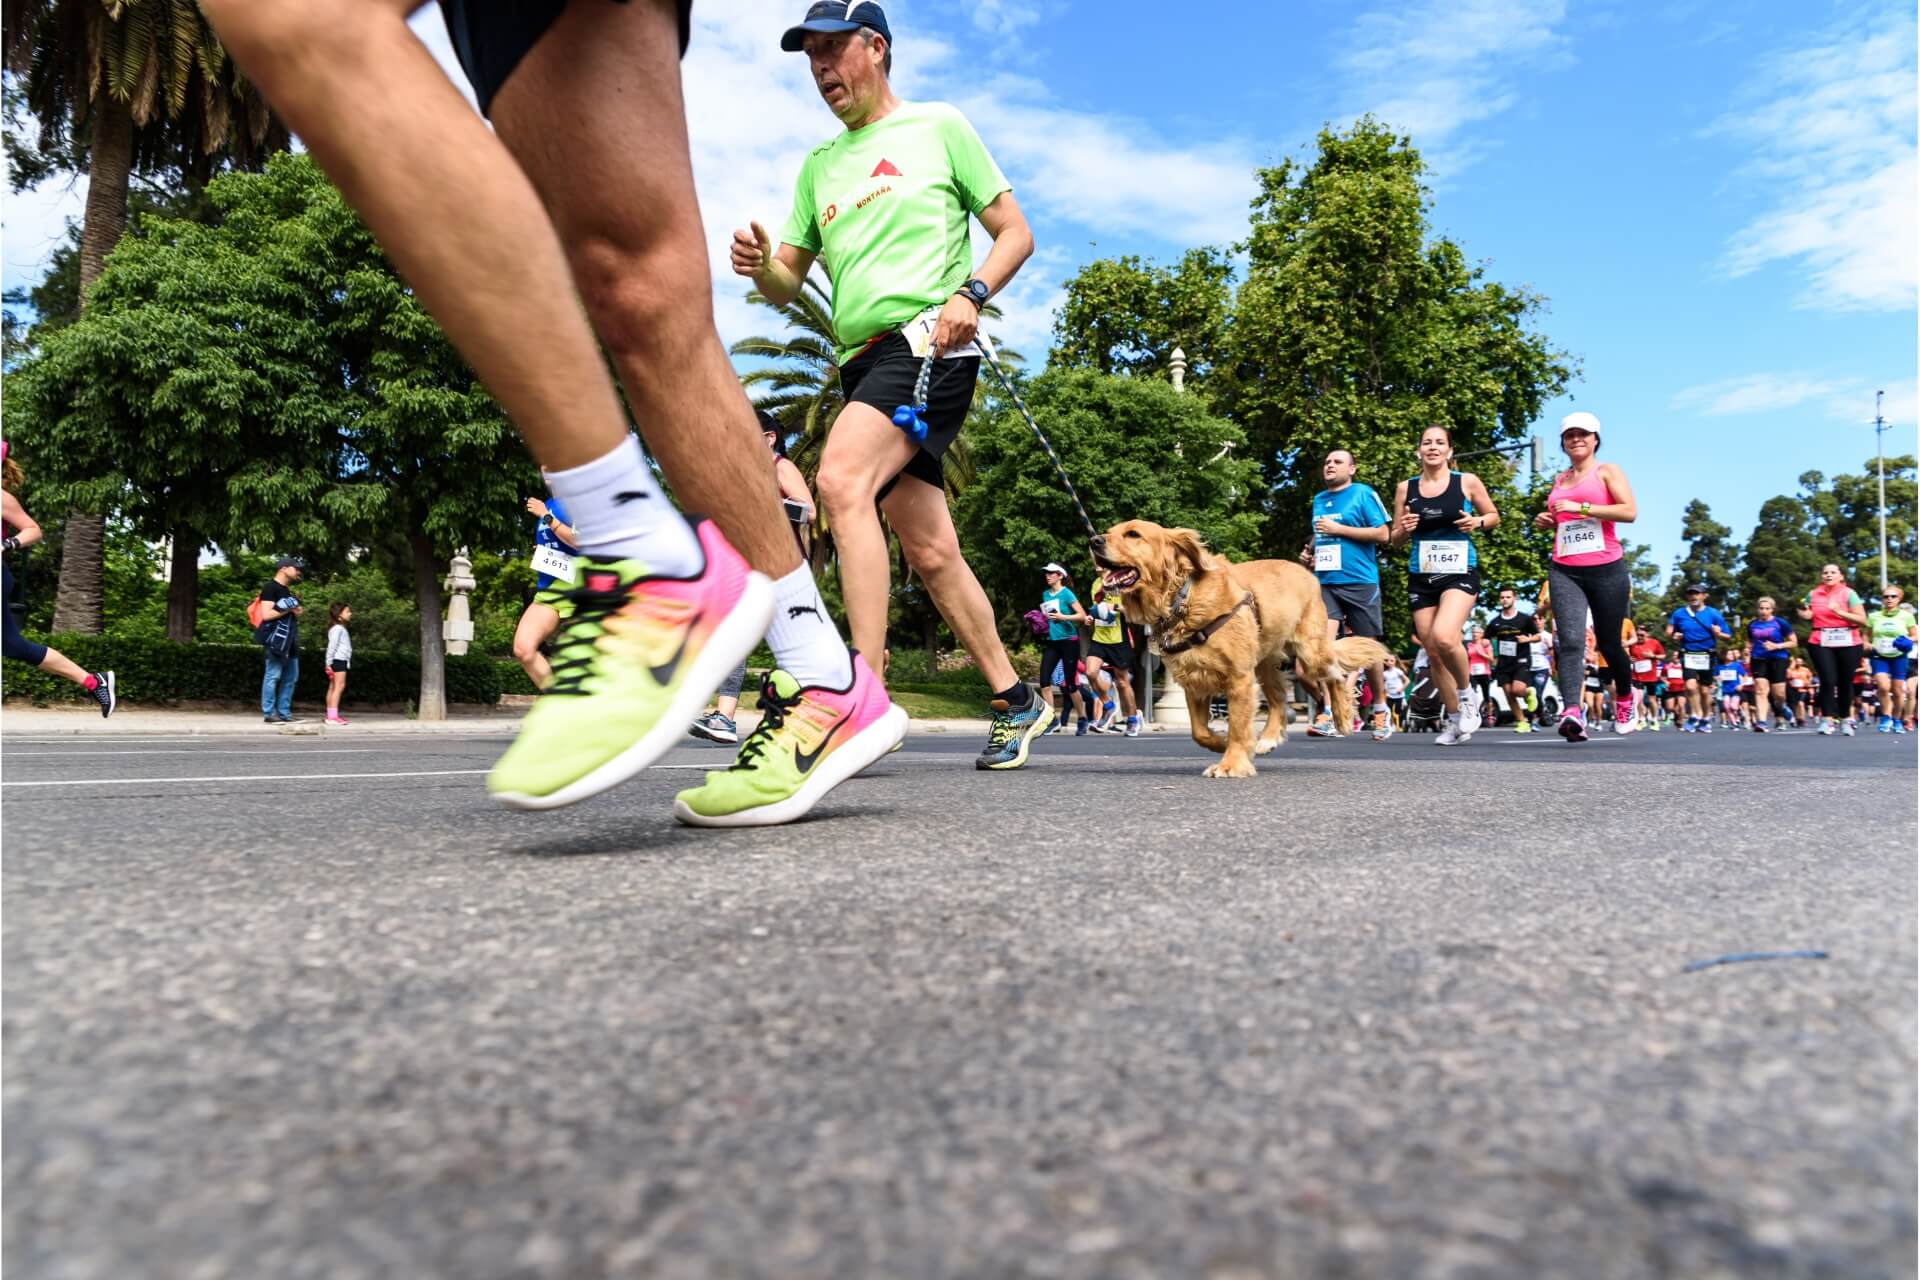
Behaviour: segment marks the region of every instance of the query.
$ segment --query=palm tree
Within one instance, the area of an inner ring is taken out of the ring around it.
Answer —
[[[133,172],[171,169],[205,180],[222,156],[250,168],[289,144],[289,135],[262,97],[237,70],[194,0],[4,0],[4,65],[24,81],[26,105],[39,122],[42,150],[69,151],[90,176],[80,247],[81,304],[127,226],[128,192]],[[73,511],[66,520],[60,580],[52,629],[96,634],[101,630],[104,515]]]
[[[741,376],[756,408],[770,412],[787,427],[789,455],[812,486],[829,428],[845,403],[840,384],[828,294],[810,277],[794,301],[777,306],[757,291],[749,292],[747,301],[773,309],[787,321],[790,331],[785,338],[754,336],[736,341],[729,350],[736,357],[750,357],[767,362]],[[965,428],[944,457],[944,484],[951,495],[961,492],[973,479],[974,471]],[[987,378],[977,382],[968,422],[987,406]],[[1022,363],[1022,356],[1008,348],[996,348],[996,355],[1002,366]],[[989,303],[983,310],[982,320],[1001,319],[1001,310]]]

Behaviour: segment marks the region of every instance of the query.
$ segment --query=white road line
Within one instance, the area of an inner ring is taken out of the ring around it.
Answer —
[[[16,781],[0,781],[0,786],[13,787],[83,786],[90,785],[147,785],[177,783],[192,783],[327,780],[366,778],[394,778],[485,774],[488,769],[463,769],[459,770],[413,771],[378,773],[313,773],[270,775],[242,775],[142,778],[124,778]]]
[[[139,778],[125,779],[121,778],[15,781],[0,781],[2,787],[33,787],[111,785],[150,785],[174,783],[200,783],[401,778],[433,776],[466,776],[489,773],[490,769],[458,769],[452,770],[383,772],[379,773],[311,773],[276,775],[241,775]],[[712,766],[701,764],[656,764],[651,769],[684,770],[709,770]]]
[[[285,755],[291,750],[285,748],[219,749],[197,750],[185,748],[162,748],[149,750],[13,751],[0,757],[21,760],[107,756],[177,754],[193,755],[230,754]],[[301,755],[324,754],[379,754],[412,753],[418,749],[412,746],[388,748],[336,748],[294,749]]]

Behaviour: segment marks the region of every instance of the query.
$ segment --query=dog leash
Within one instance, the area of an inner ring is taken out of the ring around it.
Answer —
[[[1011,380],[982,341],[977,336],[974,343],[1049,458],[1090,540],[1099,535],[1055,450],[1036,422]],[[930,348],[916,378],[913,404],[896,407],[891,421],[917,443],[926,440],[928,428],[925,418],[931,373],[935,356]]]

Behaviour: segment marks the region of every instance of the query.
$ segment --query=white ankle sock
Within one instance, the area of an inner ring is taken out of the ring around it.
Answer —
[[[564,503],[572,518],[582,554],[601,559],[638,559],[644,561],[650,573],[673,577],[690,577],[702,571],[705,559],[694,531],[666,497],[641,450],[638,439],[631,434],[609,454],[582,466],[543,474],[551,492]]]
[[[820,686],[837,690],[848,689],[852,679],[851,656],[822,599],[809,567],[805,563],[774,583],[775,603],[773,619],[766,638],[780,668],[790,673],[801,686]]]

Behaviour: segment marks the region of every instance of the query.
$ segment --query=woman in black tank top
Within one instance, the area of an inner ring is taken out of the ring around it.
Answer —
[[[1409,599],[1416,638],[1428,654],[1433,677],[1448,717],[1437,739],[1439,746],[1466,740],[1480,725],[1479,709],[1471,695],[1468,662],[1463,632],[1479,591],[1474,534],[1497,526],[1500,518],[1478,476],[1450,471],[1453,450],[1449,428],[1436,425],[1423,430],[1419,447],[1422,470],[1397,488],[1390,545],[1410,544]],[[1422,493],[1422,484],[1439,490],[1430,496]]]

